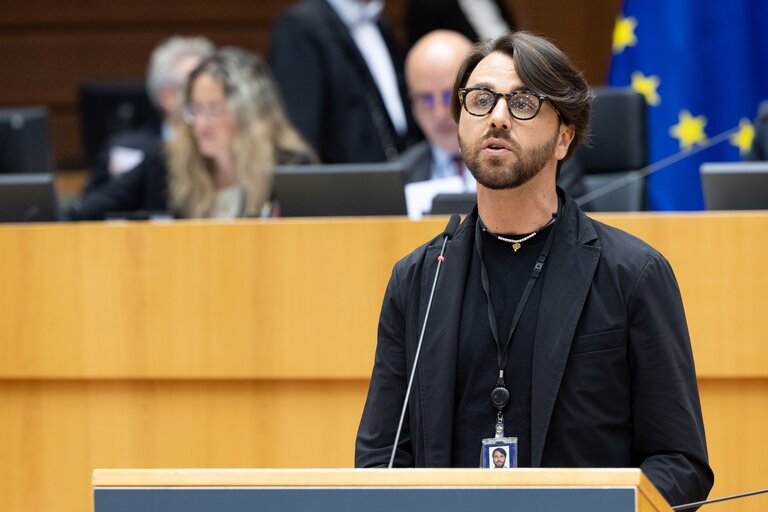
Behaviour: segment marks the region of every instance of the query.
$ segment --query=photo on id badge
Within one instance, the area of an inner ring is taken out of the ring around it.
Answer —
[[[491,440],[483,440],[483,456],[482,467],[496,469],[513,468],[517,467],[516,439],[512,438],[493,438],[494,443],[486,442]]]

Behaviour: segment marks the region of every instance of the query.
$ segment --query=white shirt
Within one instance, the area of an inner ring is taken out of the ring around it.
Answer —
[[[478,35],[481,40],[486,39],[493,39],[512,30],[502,16],[498,5],[491,0],[458,0],[458,3],[469,23]]]
[[[241,216],[244,208],[245,193],[243,187],[237,184],[217,190],[216,200],[216,204],[210,218],[223,219],[233,219]]]
[[[373,0],[368,3],[363,3],[357,0],[327,0],[349,30],[353,40],[364,59],[382,98],[388,114],[398,134],[405,135],[407,131],[407,122],[403,103],[397,81],[397,76],[391,56],[381,33],[376,23],[383,8],[383,0]]]

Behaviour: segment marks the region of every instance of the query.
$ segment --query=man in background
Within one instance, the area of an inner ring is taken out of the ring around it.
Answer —
[[[471,41],[459,33],[445,30],[437,30],[424,36],[416,43],[408,54],[405,67],[408,90],[414,118],[427,139],[408,149],[402,158],[406,163],[405,183],[439,179],[455,176],[461,179],[465,190],[474,191],[476,187],[475,181],[466,168],[459,149],[457,125],[451,116],[450,107],[453,86],[458,69],[463,58],[472,46]]]
[[[304,0],[291,8],[279,18],[273,31],[268,58],[291,120],[308,142],[313,146],[323,163],[377,162],[394,159],[406,146],[414,128],[405,98],[402,60],[399,56],[391,28],[381,13],[384,4],[383,0]]]
[[[174,36],[164,41],[152,51],[147,71],[146,86],[148,95],[152,103],[161,115],[162,121],[159,132],[154,128],[149,127],[121,132],[110,138],[103,149],[96,164],[91,170],[91,176],[83,193],[87,194],[140,164],[150,153],[160,151],[164,140],[170,139],[171,129],[171,117],[178,105],[178,94],[190,72],[206,57],[214,52],[215,46],[205,37],[188,37]]]
[[[410,102],[414,117],[426,140],[410,147],[401,157],[404,169],[403,178],[409,216],[417,220],[423,213],[433,211],[433,198],[439,194],[472,193],[476,191],[476,182],[466,167],[459,148],[457,126],[450,113],[452,89],[458,69],[463,58],[472,46],[471,41],[460,33],[446,30],[436,30],[419,39],[409,52],[406,59],[405,72]]]

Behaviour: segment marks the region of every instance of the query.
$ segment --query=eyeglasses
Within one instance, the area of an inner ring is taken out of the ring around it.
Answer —
[[[473,116],[484,116],[489,114],[495,107],[500,97],[505,97],[509,113],[518,120],[531,120],[540,112],[543,101],[550,99],[545,95],[538,94],[527,90],[517,90],[510,93],[501,93],[487,87],[479,87],[459,88],[459,98],[465,110]],[[553,106],[559,117],[559,111]]]
[[[229,111],[226,105],[222,103],[220,104],[212,104],[207,106],[191,104],[184,105],[181,112],[184,122],[191,125],[199,118],[203,118],[208,121],[217,121],[228,115]]]
[[[437,104],[438,101],[442,102],[442,106],[449,107],[451,102],[452,94],[452,90],[446,90],[446,91],[431,93],[432,92],[417,93],[411,94],[411,100],[415,108],[433,110]]]

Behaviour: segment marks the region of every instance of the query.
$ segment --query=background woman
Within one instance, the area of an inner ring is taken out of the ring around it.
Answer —
[[[84,197],[82,203],[72,211],[72,217],[78,219],[101,219],[113,212],[136,212],[171,211],[177,216],[191,218],[230,218],[271,214],[272,169],[277,165],[315,162],[313,152],[288,121],[268,67],[262,59],[242,49],[229,47],[218,50],[192,71],[183,92],[181,112],[177,113],[174,123],[174,135],[162,153],[148,156],[137,168]]]

